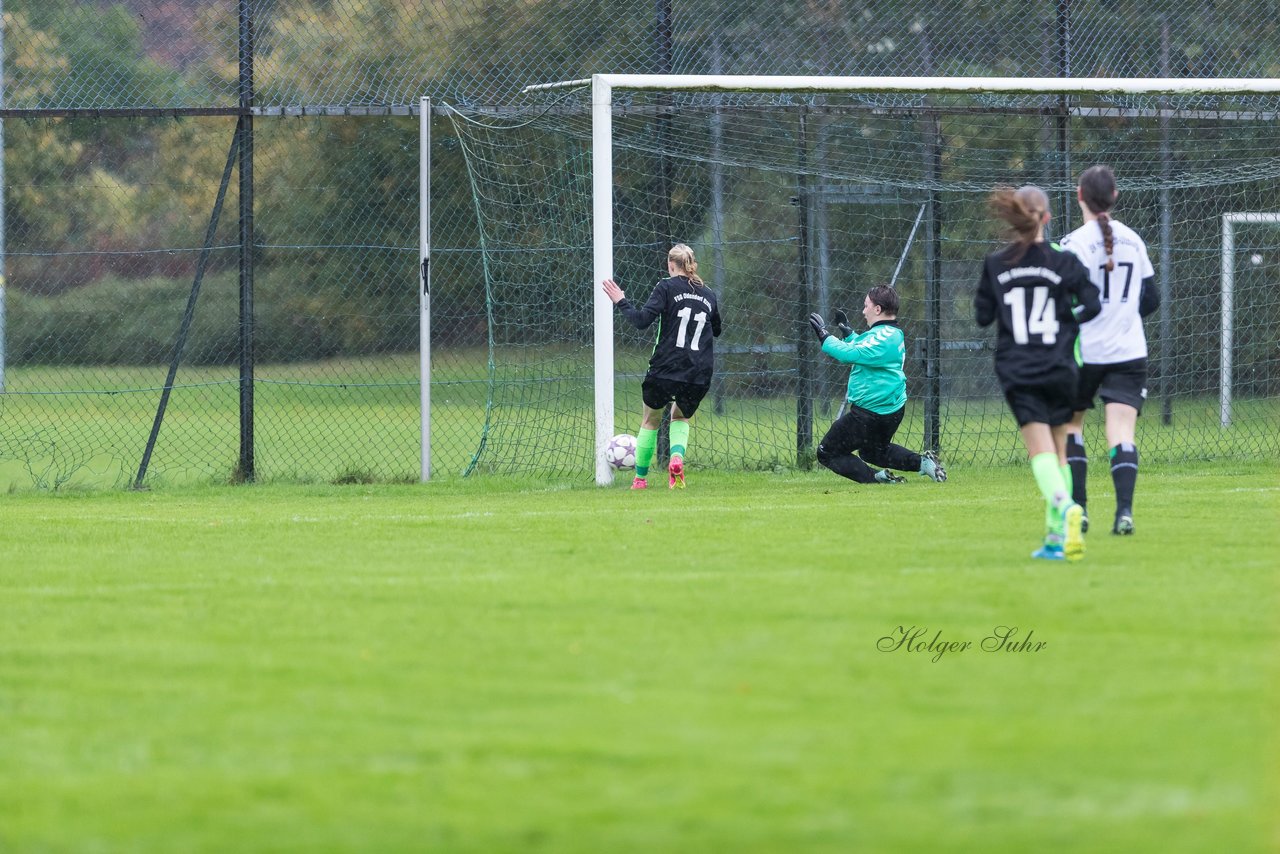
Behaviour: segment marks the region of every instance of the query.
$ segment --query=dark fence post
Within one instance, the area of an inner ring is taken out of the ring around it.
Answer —
[[[134,489],[141,489],[163,421],[178,369],[186,344],[210,254],[223,207],[232,169],[235,165],[239,141],[238,130],[233,137],[197,265],[190,294],[177,335],[166,380],[134,483]]]
[[[941,239],[943,222],[941,193],[937,189],[941,182],[942,158],[941,119],[935,115],[926,119],[926,171],[928,179],[928,210],[925,239],[925,354],[924,427],[923,445],[926,449],[941,450],[941,349],[942,327],[942,254]]]
[[[796,345],[798,381],[796,435],[797,465],[802,468],[808,467],[813,431],[813,403],[815,376],[812,337],[807,318],[811,311],[813,287],[810,254],[810,206],[807,107],[799,112],[797,155],[798,159],[797,182],[799,216],[798,225],[798,269]]]
[[[942,141],[941,116],[925,111],[923,121],[927,216],[925,238],[924,300],[925,342],[924,361],[925,373],[923,427],[923,448],[941,450],[941,366],[940,361],[942,330],[942,286],[941,277],[942,261],[941,238],[943,224],[942,201],[939,189],[942,177]],[[930,31],[926,28],[921,31],[921,51],[924,73],[928,76],[935,74]]]
[[[238,476],[242,481],[253,481],[256,477],[254,453],[254,337],[253,298],[254,249],[253,238],[253,119],[251,111],[254,99],[253,65],[254,59],[253,25],[250,0],[239,0],[239,104],[242,111],[237,126],[239,149],[239,230],[240,252],[239,286],[240,402],[240,446]]]
[[[1160,348],[1159,369],[1162,404],[1162,423],[1170,426],[1172,422],[1172,406],[1175,389],[1173,373],[1175,361],[1172,357],[1173,340],[1172,262],[1171,256],[1172,230],[1172,200],[1169,184],[1172,179],[1172,157],[1170,143],[1169,109],[1173,106],[1167,99],[1162,99],[1160,117],[1161,158],[1159,287],[1161,302],[1159,325],[1160,329]],[[1171,35],[1167,16],[1161,16],[1161,73],[1166,78],[1172,76],[1170,59]]]
[[[1063,190],[1058,196],[1060,200],[1059,221],[1059,230],[1066,234],[1074,211],[1074,195],[1069,188],[1073,187],[1070,148],[1070,119],[1071,97],[1063,93],[1059,99],[1059,110],[1057,118],[1057,137],[1060,179]],[[1070,15],[1070,0],[1057,0],[1057,23],[1058,77],[1063,78],[1071,77]]]

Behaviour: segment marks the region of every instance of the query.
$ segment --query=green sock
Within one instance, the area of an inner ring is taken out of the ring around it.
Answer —
[[[1065,505],[1058,507],[1051,502],[1046,500],[1046,529],[1050,534],[1065,535]],[[1072,493],[1072,486],[1073,480],[1070,465],[1061,465],[1059,466],[1065,485],[1065,491],[1069,497]]]
[[[1031,458],[1030,463],[1037,485],[1046,501],[1053,509],[1056,516],[1060,519],[1063,511],[1070,503],[1070,493],[1063,476],[1057,454],[1052,452],[1044,452]]]
[[[651,429],[641,428],[638,433],[637,440],[636,467],[636,476],[642,478],[646,476],[654,458],[657,442],[658,429]]]
[[[682,457],[685,455],[689,432],[689,423],[686,421],[672,420],[669,427],[670,447],[670,451],[673,456],[677,455]]]

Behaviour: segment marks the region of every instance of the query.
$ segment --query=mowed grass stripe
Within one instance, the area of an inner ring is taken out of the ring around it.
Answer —
[[[1042,519],[1026,469],[954,469],[952,481],[859,489],[828,474],[692,474],[688,491],[644,493],[485,478],[425,485],[271,486],[6,496],[0,539],[0,848],[7,850],[210,851],[847,850],[1265,851],[1274,839],[1276,630],[1279,468],[1237,463],[1143,468],[1135,538],[1090,534],[1087,560],[1073,567],[1029,562]],[[1048,644],[1041,651],[880,652],[876,643],[902,625],[977,643],[999,625],[1015,625]],[[1104,469],[1093,480],[1094,517],[1107,521],[1112,497]]]
[[[414,482],[420,471],[420,411],[416,355],[399,355],[258,367],[255,397],[255,467],[260,481],[314,483],[351,481]],[[481,349],[433,353],[432,444],[434,478],[455,479],[473,468],[479,474],[550,474],[563,480],[590,481],[595,450],[590,355],[585,349],[565,360],[550,351],[547,363],[526,364],[524,352],[499,353],[498,386],[488,386],[487,354]],[[0,491],[63,487],[108,488],[129,485],[138,474],[168,366],[13,366],[0,402]],[[239,461],[239,392],[236,366],[189,366],[180,371],[148,469],[146,484],[160,488],[229,482],[236,477]],[[791,470],[797,466],[797,399],[785,386],[767,392],[711,395],[695,418],[690,463],[715,470]],[[1175,399],[1171,424],[1164,424],[1153,400],[1136,428],[1145,463],[1207,458],[1266,459],[1280,450],[1274,425],[1280,417],[1280,402],[1273,398],[1236,398],[1230,427],[1220,424],[1220,403],[1215,394]],[[998,397],[948,397],[943,400],[940,415],[941,450],[946,463],[1018,465],[1025,455],[1005,403]],[[626,433],[638,429],[639,373],[619,373],[615,388],[615,430]],[[836,415],[843,380],[813,402],[810,453]],[[925,434],[923,400],[911,399],[897,439],[906,446],[919,447]],[[1106,460],[1105,438],[1094,414],[1085,435],[1091,455],[1098,464]]]

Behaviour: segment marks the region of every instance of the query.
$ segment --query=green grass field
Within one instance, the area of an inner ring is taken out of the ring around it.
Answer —
[[[1138,535],[1121,540],[1095,529],[1081,565],[1030,562],[1042,520],[1030,474],[1020,467],[954,467],[949,483],[857,488],[827,473],[727,474],[693,469],[686,492],[559,487],[528,480],[477,478],[420,485],[266,486],[5,495],[0,526],[0,852],[451,851],[1265,852],[1278,847],[1276,683],[1280,672],[1280,469],[1273,464],[1223,462],[1145,468],[1139,484]],[[901,627],[973,646],[942,653],[890,648]],[[984,651],[980,643],[1003,625],[1042,648]],[[1106,522],[1111,485],[1100,471],[1093,481],[1093,516]]]
[[[254,445],[257,479],[270,482],[417,481],[420,469],[420,404],[416,355],[402,355],[259,367],[256,372]],[[491,390],[484,350],[438,353],[431,396],[433,471],[436,479],[456,478],[472,468],[480,474],[542,473],[587,482],[593,470],[594,419],[589,354],[577,350],[528,365],[529,352],[504,353]],[[168,368],[159,366],[23,367],[8,371],[6,393],[0,396],[0,490],[119,487],[133,482],[146,447]],[[234,481],[239,459],[239,393],[236,367],[194,366],[180,371],[144,482],[159,488]],[[1169,426],[1160,418],[1161,401],[1153,399],[1137,430],[1144,460],[1153,462],[1280,457],[1280,398],[1238,398],[1230,427],[1221,426],[1216,395],[1178,397]],[[695,418],[695,443],[700,464],[720,470],[771,470],[797,467],[797,405],[794,388],[744,394],[731,377],[723,397],[712,394]],[[1005,403],[996,397],[946,398],[940,411],[941,453],[949,463],[1020,464],[1025,455]],[[631,358],[615,385],[615,426],[619,432],[634,432],[638,425],[643,362]],[[814,401],[810,447],[816,444],[834,418],[842,383],[831,385],[831,398]],[[923,401],[913,398],[898,434],[902,444],[919,447],[924,441]],[[1092,455],[1101,460],[1106,451],[1101,429],[1085,430]]]

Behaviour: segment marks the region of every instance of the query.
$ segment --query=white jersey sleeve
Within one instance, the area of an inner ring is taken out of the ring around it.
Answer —
[[[1101,229],[1096,221],[1086,223],[1063,238],[1060,245],[1078,256],[1086,267],[1101,296],[1102,310],[1098,316],[1081,325],[1079,338],[1081,357],[1086,364],[1110,364],[1147,358],[1148,350],[1139,309],[1139,303],[1143,281],[1155,275],[1144,241],[1131,228],[1115,220],[1110,220],[1114,239],[1113,252],[1114,270],[1106,270],[1107,257]]]

